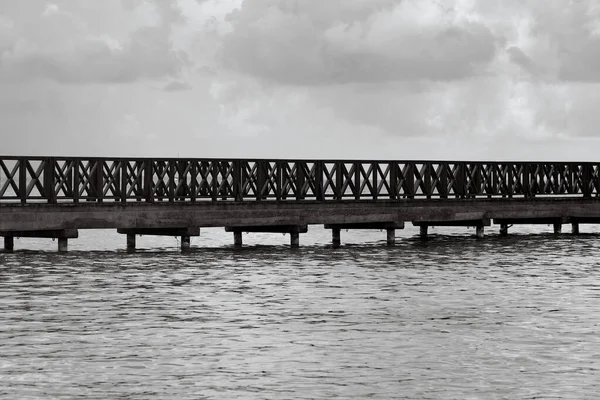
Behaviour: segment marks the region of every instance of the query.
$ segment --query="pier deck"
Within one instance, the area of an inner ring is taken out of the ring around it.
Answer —
[[[5,250],[12,250],[15,237],[54,237],[59,239],[59,248],[66,250],[66,241],[77,236],[78,229],[115,229],[128,236],[128,247],[135,247],[135,234],[177,235],[182,237],[182,246],[189,246],[189,236],[197,236],[201,227],[224,227],[234,234],[235,243],[241,246],[241,232],[290,232],[292,246],[299,245],[299,233],[306,233],[308,225],[323,225],[332,231],[332,243],[338,246],[340,229],[382,229],[387,231],[387,243],[393,245],[395,229],[403,229],[405,222],[420,226],[422,236],[426,236],[428,226],[475,226],[479,237],[483,237],[483,229],[492,223],[499,224],[504,235],[513,224],[549,224],[559,231],[562,224],[571,223],[575,233],[581,223],[600,223],[600,163],[537,163],[418,161],[181,159],[131,159],[36,157],[0,157],[0,236],[5,236]]]

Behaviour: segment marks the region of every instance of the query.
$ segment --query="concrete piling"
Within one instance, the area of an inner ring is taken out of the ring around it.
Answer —
[[[10,236],[5,236],[4,239],[4,250],[7,251],[13,251],[14,249],[14,237]]]
[[[508,236],[508,224],[501,224],[500,227],[500,235],[503,236]]]
[[[236,247],[240,247],[243,245],[243,241],[242,232],[243,231],[237,230],[233,232],[234,238],[234,246]]]
[[[130,250],[135,250],[136,248],[136,235],[132,233],[129,233],[125,236],[127,236],[127,249]]]
[[[387,229],[387,244],[388,246],[392,246],[395,245],[395,229]]]
[[[290,246],[293,248],[298,248],[299,246],[299,232],[291,232],[290,235]]]
[[[68,239],[66,238],[58,238],[58,252],[67,252],[68,250]]]
[[[181,250],[184,251],[189,250],[191,247],[191,237],[187,235],[183,235],[185,236],[181,236]]]
[[[560,223],[554,223],[553,226],[553,230],[555,234],[560,234],[562,230],[562,224]]]
[[[333,228],[332,231],[332,243],[333,247],[339,247],[341,244],[341,229],[337,228]]]
[[[479,239],[483,239],[485,235],[485,227],[482,225],[476,227],[476,238]]]
[[[426,238],[427,240],[428,232],[428,226],[426,225],[421,225],[420,228],[420,232],[419,234],[421,239],[425,240]]]
[[[572,223],[572,234],[577,235],[579,235],[580,231],[579,228],[579,224],[577,223]]]

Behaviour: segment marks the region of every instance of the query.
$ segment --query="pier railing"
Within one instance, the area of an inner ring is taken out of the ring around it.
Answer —
[[[22,203],[135,202],[258,201],[328,201],[389,199],[396,200],[427,198],[433,199],[495,197],[510,197],[533,198],[539,196],[568,196],[591,197],[600,194],[600,163],[526,162],[400,161],[320,160],[182,159],[70,158],[66,157],[0,157],[0,203],[18,202]]]

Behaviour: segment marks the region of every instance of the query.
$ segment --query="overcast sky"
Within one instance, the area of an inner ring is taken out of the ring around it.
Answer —
[[[0,154],[97,155],[109,156],[292,157],[430,159],[582,159],[600,161],[600,2],[588,0],[77,0],[1,0],[0,5]]]

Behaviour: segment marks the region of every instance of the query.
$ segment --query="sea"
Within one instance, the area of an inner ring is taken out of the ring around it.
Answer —
[[[243,248],[234,248],[232,235],[221,228],[202,229],[189,252],[181,253],[178,237],[138,237],[138,251],[127,252],[125,237],[110,230],[80,231],[80,237],[69,241],[69,253],[59,254],[52,239],[16,239],[14,253],[0,253],[0,399],[595,399],[600,393],[600,226],[584,225],[576,237],[566,225],[562,234],[554,234],[550,226],[511,226],[508,237],[500,237],[497,226],[488,227],[484,240],[476,240],[474,228],[430,228],[430,238],[423,242],[412,225],[397,231],[397,245],[386,247],[386,231],[342,231],[342,247],[331,248],[331,232],[316,225],[300,236],[300,248],[289,248],[289,235],[245,232]]]

